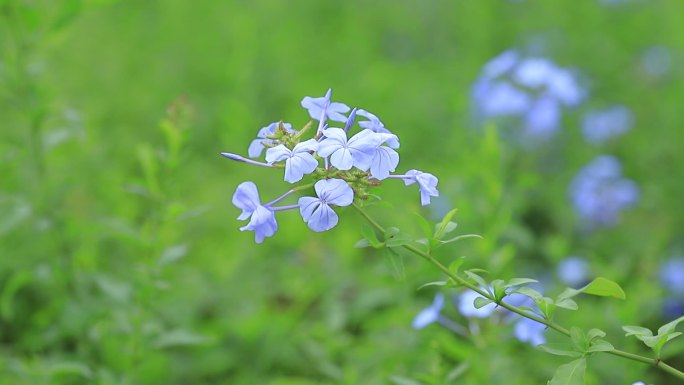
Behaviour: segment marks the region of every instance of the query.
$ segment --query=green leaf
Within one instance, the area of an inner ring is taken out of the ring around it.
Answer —
[[[154,346],[157,348],[164,348],[182,346],[188,346],[205,345],[213,342],[213,339],[203,335],[198,334],[189,330],[181,329],[176,329],[164,333],[155,341]]]
[[[583,357],[566,364],[561,365],[556,371],[552,379],[546,385],[584,385],[584,379],[586,368],[586,359]]]
[[[92,371],[86,364],[77,362],[61,362],[50,365],[49,369],[50,375],[54,376],[65,375],[78,375],[85,378],[90,379],[93,377]]]
[[[479,309],[493,302],[492,300],[484,298],[485,297],[478,297],[474,300],[473,304],[476,309]]]
[[[675,330],[678,324],[684,321],[684,316],[681,317],[662,326],[658,329],[658,335],[662,335],[670,333]]]
[[[458,236],[454,237],[447,240],[438,240],[439,244],[446,244],[469,238],[476,238],[483,239],[480,235],[474,234],[465,234]]]
[[[457,211],[457,209],[453,209],[448,212],[445,215],[442,219],[440,223],[436,226],[436,229],[434,233],[433,238],[438,239],[444,234],[448,227],[450,222],[456,224],[453,222],[451,222],[452,217],[453,218]]]
[[[587,350],[589,346],[587,338],[583,331],[577,327],[571,327],[570,332],[570,336],[573,343],[578,350],[583,352]]]
[[[505,283],[507,284],[503,287],[508,288],[523,285],[529,283],[537,283],[538,281],[533,279],[527,278],[514,278]]]
[[[615,350],[612,344],[611,345],[608,341],[601,339],[596,339],[591,342],[591,346],[587,349],[587,353],[598,352],[606,352]]]
[[[355,248],[362,248],[371,247],[371,245],[367,238],[363,238],[359,240],[352,246]]]
[[[651,336],[653,335],[651,330],[643,327],[637,326],[623,326],[622,329],[626,332],[626,336],[636,335],[639,336]]]
[[[157,264],[160,266],[164,266],[175,262],[181,259],[187,254],[188,250],[188,246],[185,244],[178,245],[172,246],[164,250],[159,258],[158,257]]]
[[[540,292],[531,288],[523,286],[516,289],[511,292],[514,293],[518,293],[526,296],[530,298],[536,302],[542,300],[543,296]]]
[[[578,291],[588,294],[599,296],[607,296],[622,299],[626,298],[625,294],[621,287],[616,283],[612,281],[602,277],[598,277]]]
[[[439,233],[439,237],[434,237],[437,238],[441,238],[441,237],[454,231],[458,226],[456,222],[450,221],[445,224],[443,228],[441,228],[442,224],[436,224],[434,233],[437,234]]]
[[[578,306],[576,302],[573,300],[569,298],[564,298],[562,299],[557,299],[555,302],[556,306],[562,308],[569,310],[578,310]]]
[[[463,256],[458,258],[451,263],[448,268],[451,273],[456,274],[457,274],[460,268],[463,264],[465,261],[465,256],[464,258]]]
[[[367,244],[374,248],[380,248],[384,246],[384,243],[380,242],[374,230],[369,225],[363,224],[361,230],[361,232],[367,242]],[[357,244],[361,243],[360,240]],[[363,248],[368,246],[362,246]],[[361,246],[357,246],[354,247],[361,247]]]
[[[485,280],[479,275],[477,274],[472,270],[467,270],[463,272],[470,278],[478,284],[481,288],[485,290],[489,290],[489,286]]]
[[[444,286],[448,284],[448,282],[446,281],[432,281],[434,282],[429,282],[424,284],[417,288],[417,290],[420,290],[426,287],[433,286]]]
[[[547,343],[536,346],[541,350],[554,355],[563,356],[567,356],[577,358],[582,357],[583,353],[576,350],[572,344],[566,343]]]
[[[413,243],[413,239],[405,233],[401,232],[397,227],[391,227],[386,230],[385,235],[385,245],[388,247],[398,247],[406,245]]]
[[[597,338],[602,338],[606,336],[605,332],[601,330],[596,328],[591,328],[587,334],[587,338],[590,342]]]

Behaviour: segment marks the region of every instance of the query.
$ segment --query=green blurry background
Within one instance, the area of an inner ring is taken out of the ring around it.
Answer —
[[[417,189],[389,181],[382,188],[387,206],[372,207],[371,213],[383,222],[417,234],[416,213],[432,219],[457,206],[460,232],[485,236],[440,249],[443,262],[467,254],[469,266],[489,269],[493,277],[554,276],[556,263],[570,254],[585,255],[593,272],[621,283],[628,300],[580,298],[580,312],[558,315],[566,326],[601,327],[618,348],[645,353],[641,346],[622,337],[621,324],[656,326],[668,320],[661,318],[662,288],[656,283],[661,262],[684,247],[682,100],[683,96],[684,4],[677,0],[627,1],[609,6],[595,1],[366,1],[0,0],[0,384],[525,384],[544,383],[565,360],[545,354],[510,337],[511,326],[483,320],[479,334],[467,341],[434,324],[421,331],[411,329],[411,319],[433,300],[434,290],[415,288],[442,276],[412,255],[391,257],[377,250],[354,249],[362,219],[350,208],[340,210],[341,224],[325,234],[311,233],[296,213],[281,213],[278,234],[255,246],[252,233],[242,233],[230,196],[241,181],[253,180],[269,201],[288,189],[280,173],[233,162],[219,156],[221,150],[244,154],[259,128],[282,118],[300,128],[309,117],[299,104],[302,96],[322,96],[330,86],[335,100],[372,111],[402,140],[400,171],[417,168],[439,176],[441,197],[433,210],[420,208]],[[471,118],[470,89],[483,64],[507,48],[542,47],[544,55],[581,73],[590,96],[580,109],[565,115],[562,133],[546,145],[527,151],[500,139],[493,127],[483,131]],[[619,226],[589,234],[578,231],[578,220],[568,202],[568,185],[579,168],[601,153],[612,153],[624,163],[624,174],[641,185],[641,204],[625,213]],[[578,131],[581,111],[608,103],[622,103],[634,112],[636,125],[627,135],[602,147],[586,145]],[[610,356],[593,358],[589,364],[588,384],[675,383],[646,367]],[[645,73],[642,57],[654,45],[671,51],[671,70],[660,78]],[[675,367],[684,368],[683,341],[666,348],[666,356]],[[455,321],[469,323],[449,308]]]

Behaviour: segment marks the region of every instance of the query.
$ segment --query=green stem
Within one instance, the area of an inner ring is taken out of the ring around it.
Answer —
[[[543,318],[502,301],[498,301],[485,290],[452,272],[445,266],[428,253],[412,245],[402,245],[403,248],[427,260],[448,276],[452,280],[458,284],[465,287],[494,302],[498,305],[524,317],[545,325],[549,328],[553,329],[562,334],[569,337],[570,333],[566,328],[552,321]],[[684,373],[660,360],[639,355],[615,349],[606,353],[643,363],[655,366],[675,377],[684,380]],[[357,210],[376,230],[382,234],[386,233],[385,229],[365,212],[361,207],[354,203],[354,206]]]

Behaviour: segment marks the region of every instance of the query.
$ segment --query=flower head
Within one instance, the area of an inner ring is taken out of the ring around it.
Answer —
[[[256,243],[262,243],[264,238],[272,236],[277,230],[278,226],[273,212],[267,207],[261,205],[257,188],[254,183],[248,181],[240,184],[233,195],[232,202],[235,206],[243,211],[238,217],[239,220],[251,219],[247,225],[240,228],[241,231],[249,230],[255,232],[255,239]]]
[[[257,135],[257,139],[254,139],[250,144],[248,151],[248,155],[252,158],[256,158],[260,156],[264,148],[264,144],[272,144],[276,141],[267,137],[275,135],[276,131],[278,128],[281,122],[273,122],[267,126],[260,129]],[[290,127],[292,127],[290,123],[282,123],[285,130],[289,133],[294,133],[297,132]]]
[[[301,197],[298,202],[302,217],[310,229],[316,232],[326,231],[336,226],[338,222],[338,217],[334,210],[330,207],[331,205],[342,206],[349,206],[353,201],[353,191],[346,182],[340,179],[329,179],[316,182],[314,188],[318,198],[310,197]]]
[[[317,120],[323,121],[327,119],[339,122],[346,122],[347,118],[343,114],[349,111],[350,109],[346,104],[335,102],[331,102],[331,89],[328,89],[325,96],[314,98],[308,96],[303,98],[301,102],[302,107],[307,109],[311,118]]]
[[[660,278],[663,284],[667,289],[676,294],[684,295],[684,257],[676,257],[665,262],[662,266],[660,272]]]
[[[318,143],[314,138],[306,141],[298,143],[292,150],[281,144],[266,151],[266,161],[269,163],[285,160],[285,173],[284,180],[291,183],[295,183],[302,179],[304,175],[313,172],[318,165],[318,162],[311,152],[315,152],[318,147]]]
[[[412,323],[413,329],[421,329],[439,320],[441,311],[444,305],[444,294],[438,292],[435,296],[432,304],[428,307],[424,309],[413,319]]]
[[[557,268],[557,273],[561,281],[566,284],[573,287],[579,287],[586,281],[589,273],[589,264],[586,259],[575,256],[571,256],[566,258],[560,262]]]
[[[421,195],[421,206],[429,205],[431,196],[438,197],[439,193],[436,187],[438,183],[438,179],[434,175],[413,169],[406,172],[406,174],[403,179],[406,186],[410,185],[414,183],[418,183]]]

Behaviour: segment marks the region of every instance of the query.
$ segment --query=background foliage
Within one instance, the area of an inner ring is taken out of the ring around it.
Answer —
[[[313,235],[297,215],[281,215],[278,234],[256,247],[251,233],[241,233],[230,198],[238,183],[250,178],[264,191],[285,191],[280,173],[230,162],[218,156],[220,151],[244,152],[259,128],[279,118],[303,126],[308,116],[298,103],[304,95],[319,96],[332,86],[335,100],[372,111],[402,139],[400,169],[420,168],[439,176],[441,197],[430,210],[420,208],[416,191],[387,182],[382,193],[393,209],[377,206],[372,213],[386,223],[417,234],[416,212],[434,219],[456,206],[460,230],[485,236],[440,249],[444,263],[467,254],[467,266],[490,269],[493,277],[542,276],[547,291],[560,291],[555,266],[568,255],[582,255],[589,261],[591,274],[617,280],[627,293],[627,301],[582,298],[579,312],[560,317],[565,324],[604,329],[617,348],[644,352],[638,342],[625,339],[619,325],[657,326],[669,320],[661,311],[666,292],[658,283],[662,262],[682,252],[684,161],[682,125],[684,5],[677,0],[627,1],[345,1],[223,1],[1,0],[0,9],[0,384],[424,384],[543,383],[562,362],[512,338],[510,326],[481,320],[479,334],[465,340],[436,325],[417,331],[411,328],[411,319],[433,300],[434,289],[415,290],[440,275],[416,257],[394,258],[369,249],[353,249],[363,219],[347,207],[336,229]],[[578,71],[590,96],[582,106],[564,115],[562,131],[551,141],[530,149],[519,146],[473,119],[469,91],[483,64],[507,48],[527,49]],[[569,203],[568,186],[579,169],[602,152],[619,157],[625,175],[640,184],[641,200],[614,228],[585,231]],[[600,147],[586,144],[579,133],[580,118],[587,109],[613,103],[626,104],[636,117],[632,131]],[[589,364],[588,384],[669,383],[659,373],[614,357],[600,357]],[[655,47],[665,51],[666,72],[657,76],[647,70],[648,51]],[[673,341],[662,355],[674,366],[684,368],[684,341]],[[465,325],[470,322],[451,309],[453,319]]]

